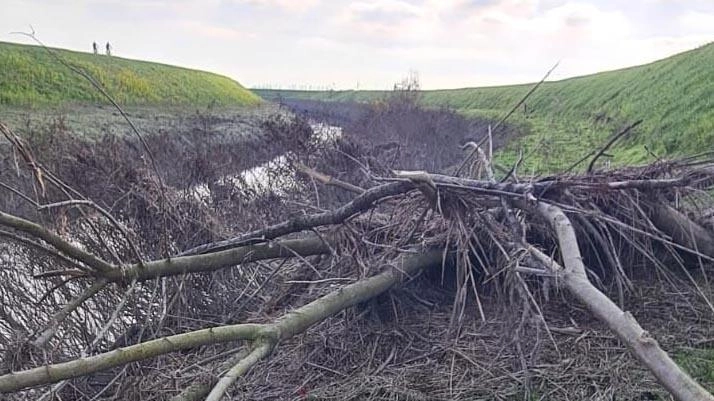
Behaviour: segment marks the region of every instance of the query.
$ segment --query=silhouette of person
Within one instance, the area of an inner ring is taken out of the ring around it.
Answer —
[[[106,54],[107,56],[111,56],[111,46],[109,42],[107,42],[106,45]]]
[[[96,42],[97,41],[93,42],[93,51],[94,55],[97,55],[98,53],[98,47]]]

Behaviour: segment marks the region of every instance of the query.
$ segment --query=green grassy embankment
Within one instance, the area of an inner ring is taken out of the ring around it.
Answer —
[[[116,101],[123,105],[177,105],[204,106],[208,105],[241,106],[259,104],[261,99],[232,79],[212,73],[161,64],[58,49],[50,49],[69,64],[85,71],[98,81]],[[0,107],[38,107],[80,104],[106,103],[105,99],[87,80],[61,63],[43,47],[0,42]]]
[[[499,158],[503,164],[513,163],[521,149],[528,155],[522,168],[527,171],[551,172],[565,169],[582,156],[605,143],[613,133],[627,124],[642,119],[643,123],[612,149],[614,164],[633,164],[651,161],[655,156],[674,157],[714,150],[714,42],[702,47],[645,65],[545,83],[526,102],[527,112],[520,108],[509,121],[522,127],[525,135],[501,150]],[[507,86],[423,91],[421,100],[424,105],[436,107],[449,106],[468,116],[500,118],[526,94],[532,84]],[[279,95],[283,97],[337,101],[374,101],[384,97],[389,92],[379,91],[341,91],[321,92],[256,90],[258,94],[267,99],[274,99]]]

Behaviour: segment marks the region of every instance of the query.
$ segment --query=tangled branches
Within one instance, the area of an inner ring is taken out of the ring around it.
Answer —
[[[275,356],[264,365],[291,369],[285,355],[302,352],[303,333],[324,338],[321,353],[328,353],[330,338],[349,337],[349,328],[337,334],[329,323],[337,315],[351,316],[347,325],[375,318],[399,321],[398,316],[421,317],[420,309],[436,305],[415,292],[397,295],[399,283],[448,283],[451,305],[449,320],[441,323],[449,337],[463,343],[473,305],[482,323],[488,321],[487,297],[523,313],[515,332],[527,337],[528,326],[543,330],[557,351],[557,342],[541,306],[554,292],[569,294],[612,330],[667,391],[680,400],[712,399],[711,395],[684,372],[624,307],[633,290],[633,280],[647,266],[670,283],[685,278],[696,285],[695,273],[706,275],[714,260],[714,235],[698,217],[705,216],[714,177],[711,163],[687,161],[661,162],[645,167],[519,180],[512,173],[498,181],[487,154],[478,151],[480,167],[469,177],[415,171],[394,173],[348,137],[326,144],[307,134],[288,136],[305,128],[298,121],[269,124],[273,142],[290,151],[266,167],[276,186],[250,182],[240,172],[227,170],[194,179],[208,186],[208,196],[195,186],[167,190],[169,212],[157,210],[151,171],[117,161],[111,170],[102,166],[105,156],[77,150],[69,164],[36,161],[30,152],[27,170],[42,191],[2,184],[33,207],[0,213],[1,236],[12,242],[10,268],[4,270],[3,298],[13,299],[12,310],[1,309],[6,321],[1,330],[6,374],[0,376],[0,391],[76,398],[107,392],[127,397],[147,395],[154,386],[170,387],[175,400],[218,399],[229,393],[238,379],[259,380],[251,375],[269,355]],[[81,159],[92,182],[110,176],[117,195],[91,201],[53,174],[54,168],[66,171]],[[395,345],[378,365],[366,364],[372,373],[386,371],[397,358]],[[365,345],[341,343],[340,351],[352,356]],[[450,348],[448,355],[481,366],[457,348]],[[27,314],[14,309],[37,302],[36,312]],[[71,387],[56,384],[47,394],[37,390],[52,383],[74,383]],[[147,372],[164,372],[169,365],[174,371],[142,380]],[[341,372],[309,361],[313,354],[304,357],[320,371]],[[711,307],[708,290],[699,288],[699,297]],[[180,174],[167,174],[169,184],[180,182]],[[197,169],[204,173],[220,169],[207,165]],[[14,150],[26,149],[19,140],[12,143]],[[417,333],[400,334],[416,343]],[[285,392],[263,398],[286,398]],[[381,310],[386,296],[389,312]],[[109,380],[102,380],[101,372],[109,372]],[[297,395],[308,391],[299,384]],[[23,276],[32,270],[33,281]],[[520,349],[520,362],[528,365]],[[171,249],[172,257],[159,256]],[[519,386],[530,388],[525,378]]]

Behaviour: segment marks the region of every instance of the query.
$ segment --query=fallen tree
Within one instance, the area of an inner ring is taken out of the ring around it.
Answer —
[[[449,325],[451,334],[463,331],[466,311],[475,302],[480,318],[485,319],[481,298],[484,290],[512,294],[504,303],[522,304],[523,316],[534,315],[553,339],[534,294],[551,286],[565,289],[618,337],[671,395],[679,400],[713,400],[713,396],[682,370],[632,315],[608,297],[603,281],[616,282],[620,299],[640,258],[669,275],[677,273],[669,264],[680,266],[688,277],[700,269],[705,278],[714,260],[714,234],[697,221],[697,201],[712,189],[713,177],[709,162],[660,162],[644,167],[559,175],[542,179],[520,179],[512,172],[497,182],[489,157],[476,146],[478,175],[454,176],[415,171],[374,175],[374,171],[390,170],[360,166],[370,176],[366,187],[345,182],[304,164],[312,159],[296,155],[292,165],[296,180],[314,186],[317,209],[325,194],[319,184],[351,193],[352,200],[326,210],[289,212],[284,220],[176,252],[170,256],[148,258],[154,245],[142,246],[141,233],[131,233],[99,205],[80,198],[14,139],[15,150],[26,155],[30,180],[43,189],[32,196],[16,189],[43,213],[68,207],[101,210],[97,215],[76,214],[69,217],[86,222],[63,234],[43,220],[0,211],[1,235],[38,260],[33,277],[44,285],[41,300],[69,299],[34,328],[8,318],[12,328],[24,333],[12,347],[5,347],[6,374],[0,376],[0,392],[13,393],[81,377],[90,378],[99,372],[124,367],[96,391],[99,395],[113,387],[131,365],[192,351],[192,358],[178,365],[179,373],[198,364],[210,371],[200,382],[173,389],[175,400],[221,399],[241,377],[292,339],[350,308],[367,311],[370,304],[398,284],[421,275],[443,282],[446,275],[453,278],[453,312]],[[195,296],[216,303],[209,289],[220,289],[219,294],[235,294],[220,287],[236,283],[241,293],[217,316],[207,319],[197,312],[204,306],[185,299],[190,280],[197,280]],[[125,324],[119,312],[131,298],[145,321],[135,337],[109,347],[107,338],[118,339]],[[179,202],[169,194],[166,208],[156,208],[157,221],[181,220]],[[71,317],[100,309],[96,325]],[[71,337],[70,328],[87,324],[86,341]],[[294,285],[307,288],[301,298],[286,302]],[[207,361],[195,360],[206,347],[216,347]],[[275,291],[274,298],[256,299],[268,285]],[[174,316],[185,314],[193,321],[187,326]],[[44,394],[48,397],[63,390],[62,383]],[[383,370],[394,358],[393,352],[376,370]],[[296,279],[277,280],[289,269]],[[50,199],[53,189],[69,200]],[[170,240],[170,232],[150,236]],[[249,303],[259,312],[245,315]],[[2,126],[8,138],[17,138],[7,127]],[[698,295],[709,302],[705,290]]]

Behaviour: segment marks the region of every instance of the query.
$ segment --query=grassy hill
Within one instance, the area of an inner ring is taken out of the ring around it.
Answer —
[[[540,171],[552,171],[565,168],[583,155],[606,142],[610,134],[627,124],[643,118],[643,123],[625,140],[613,149],[614,164],[639,163],[652,160],[655,156],[676,156],[714,150],[714,43],[645,65],[552,82],[546,82],[527,100],[527,114],[522,108],[509,120],[521,126],[527,134],[504,149],[499,156],[504,163],[514,162],[520,149],[531,156],[526,159],[525,168]],[[532,85],[509,86],[423,91],[421,101],[427,106],[449,106],[467,115],[495,118],[501,117],[526,94]],[[372,91],[334,91],[330,92],[270,91],[255,91],[268,100],[276,97],[316,99],[339,101],[373,101],[384,97],[388,92]]]
[[[207,105],[211,103],[221,105],[250,105],[260,103],[260,98],[230,78],[211,73],[161,64],[58,49],[51,49],[70,64],[83,70],[100,82],[111,96],[123,105]],[[104,102],[102,95],[84,78],[69,69],[41,47],[0,42],[0,106],[49,106],[70,103],[89,103]]]

